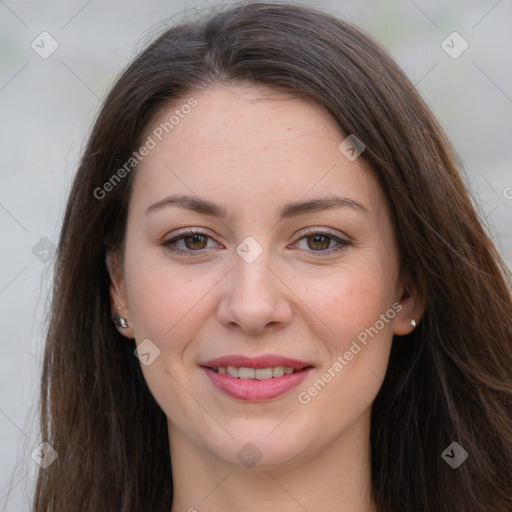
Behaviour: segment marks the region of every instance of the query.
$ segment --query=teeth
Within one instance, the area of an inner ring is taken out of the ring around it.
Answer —
[[[272,378],[273,374],[272,368],[264,368],[262,369],[256,369],[255,372],[255,376],[256,380],[267,380]]]
[[[239,370],[237,367],[229,366],[226,369],[227,374],[231,377],[236,378],[238,378],[239,374]]]
[[[255,370],[256,369],[252,368],[239,367],[238,372],[238,378],[245,380],[254,379],[255,375]]]
[[[296,371],[294,368],[281,366],[254,369],[254,368],[241,367],[228,366],[215,368],[219,374],[226,374],[233,378],[238,378],[244,380],[268,380],[272,378],[278,378],[284,375],[290,375]]]
[[[278,366],[280,367],[273,367],[272,370],[272,377],[275,378],[281,377],[284,375],[285,371],[284,367],[282,366]]]

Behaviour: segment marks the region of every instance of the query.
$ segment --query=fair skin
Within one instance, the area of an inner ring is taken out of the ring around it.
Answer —
[[[173,469],[174,501],[171,512],[193,511],[282,512],[310,511],[369,512],[375,510],[370,498],[370,454],[369,435],[371,406],[385,375],[393,334],[404,335],[413,329],[409,319],[419,320],[424,308],[412,285],[402,273],[388,206],[372,172],[361,157],[351,162],[337,148],[346,136],[318,105],[255,86],[217,86],[193,95],[199,103],[141,162],[133,183],[123,255],[109,253],[107,262],[112,280],[113,311],[127,319],[129,328],[118,331],[138,344],[148,338],[161,352],[148,366],[140,364],[148,386],[167,417]],[[203,363],[215,358],[234,355],[254,358],[262,355],[281,356],[309,363],[299,384],[272,398],[234,397],[214,386]],[[227,210],[223,218],[171,204],[152,205],[176,193],[206,200]],[[284,204],[334,196],[350,199],[340,206],[279,217]],[[247,236],[259,243],[261,253],[250,263],[236,250]],[[377,331],[354,357],[344,356],[365,329],[377,325]],[[158,113],[144,137],[188,100],[184,100]],[[166,247],[161,244],[181,234],[185,228],[195,228],[202,236],[186,236]],[[320,390],[307,392],[326,373],[332,376]],[[341,354],[345,362],[341,371],[331,369]],[[246,463],[239,450],[255,458],[255,464]]]

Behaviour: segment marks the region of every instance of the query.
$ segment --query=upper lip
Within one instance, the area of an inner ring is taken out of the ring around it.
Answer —
[[[313,364],[295,359],[277,355],[268,354],[259,356],[251,357],[240,355],[232,355],[224,356],[209,360],[199,365],[203,367],[214,368],[231,366],[238,367],[255,368],[255,369],[281,366],[294,368],[296,370],[300,370],[314,365]]]

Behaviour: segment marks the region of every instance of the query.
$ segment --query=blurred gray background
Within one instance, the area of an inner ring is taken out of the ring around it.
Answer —
[[[82,149],[102,99],[123,67],[166,25],[232,2],[159,0],[145,2],[113,0],[22,1],[0,0],[0,107],[1,111],[0,224],[2,245],[0,271],[1,358],[0,365],[0,510],[18,512],[28,509],[37,466],[31,455],[41,442],[37,429],[38,384],[46,314],[51,283],[51,265],[67,194]],[[512,267],[512,0],[390,0],[333,1],[305,2],[352,21],[368,31],[393,55],[418,89],[451,138],[464,163],[465,172],[482,215],[508,265]]]

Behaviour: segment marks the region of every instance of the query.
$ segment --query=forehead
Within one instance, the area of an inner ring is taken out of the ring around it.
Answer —
[[[308,195],[315,196],[336,190],[341,193],[354,195],[353,199],[361,201],[375,195],[376,185],[368,165],[360,158],[354,161],[349,160],[337,149],[346,136],[323,107],[308,99],[295,97],[260,86],[227,86],[217,85],[204,92],[189,95],[160,110],[146,128],[143,139],[151,138],[156,144],[138,166],[134,186],[136,196],[146,196],[148,201],[158,201],[167,191],[213,197],[223,196],[232,202],[242,200],[247,206],[268,203],[273,200],[295,200]],[[379,200],[374,196],[371,201]],[[192,108],[184,107],[195,104]]]
[[[146,128],[146,136],[163,128],[162,139],[172,138],[176,145],[180,142],[217,144],[219,152],[224,146],[232,152],[242,148],[245,155],[250,148],[249,142],[270,144],[273,152],[279,154],[279,147],[284,145],[292,137],[322,137],[335,135],[337,139],[343,135],[341,130],[321,105],[307,98],[300,98],[258,85],[216,85],[205,91],[188,95],[174,101],[172,105],[161,109]],[[192,109],[186,106],[193,101],[197,104]]]

